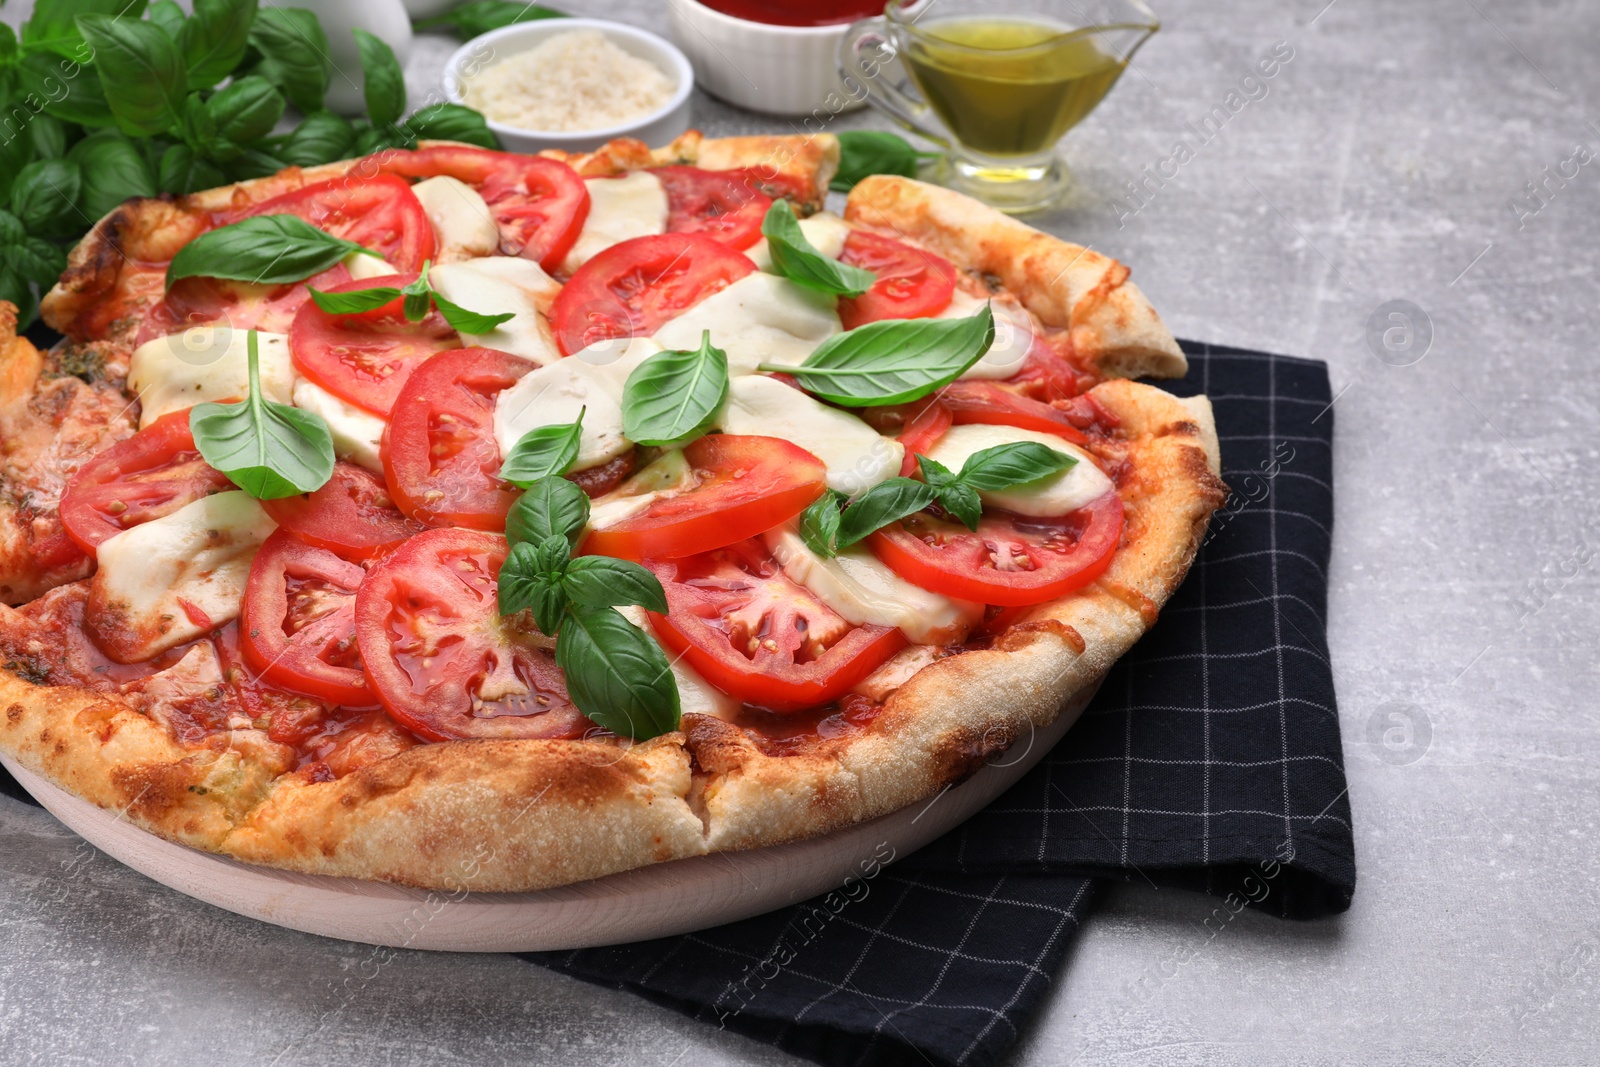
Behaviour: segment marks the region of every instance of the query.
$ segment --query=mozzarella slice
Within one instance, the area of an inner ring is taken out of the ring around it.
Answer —
[[[316,414],[329,426],[336,456],[383,475],[380,453],[382,436],[387,424],[385,420],[347,402],[323,389],[308,379],[300,378],[293,388],[294,406]]]
[[[837,260],[850,233],[850,226],[840,217],[830,212],[820,212],[810,217],[799,221],[799,226],[807,241],[823,255]],[[768,242],[762,238],[744,253],[757,265],[759,270],[774,273]]]
[[[614,490],[592,502],[588,526],[594,529],[603,529],[621,522],[644,510],[657,500],[675,494],[689,481],[692,472],[682,451],[675,448],[665,453],[630,477]]]
[[[715,424],[726,433],[768,436],[785,439],[816,455],[826,467],[828,486],[851,497],[899,474],[905,448],[894,439],[883,436],[856,416],[826,405],[770,376],[746,375],[732,379],[725,405]]]
[[[502,392],[497,400],[494,433],[503,456],[528,432],[542,426],[575,422],[583,409],[583,423],[578,457],[572,469],[581,470],[600,465],[633,447],[623,434],[621,399],[627,377],[640,361],[661,350],[648,339],[636,338],[620,358],[611,349],[598,346],[539,367]]]
[[[439,259],[445,262],[467,258],[493,256],[498,253],[500,244],[499,227],[488,205],[475,189],[455,178],[441,175],[417,183],[411,189],[421,203],[435,231]]]
[[[1013,377],[1022,370],[1033,342],[1033,327],[1026,311],[1018,306],[997,300],[990,302],[995,321],[995,339],[989,350],[971,367],[961,375],[960,379],[982,379],[1001,380]],[[957,289],[954,294],[950,305],[936,317],[942,319],[968,318],[979,312],[987,301]]]
[[[197,500],[171,514],[128,529],[103,542],[97,549],[98,569],[91,582],[86,618],[121,662],[140,662],[195,638],[239,616],[246,582],[256,550],[276,526],[257,501],[242,491],[228,491]]]
[[[668,216],[668,197],[658,177],[646,171],[635,171],[621,178],[589,178],[585,182],[590,198],[590,208],[579,237],[561,265],[563,271],[569,275],[600,252],[621,241],[665,232]]]
[[[128,385],[141,401],[140,429],[144,428],[163,415],[209,401],[242,400],[248,391],[247,331],[224,326],[202,326],[146,342],[134,351],[129,364]],[[260,381],[263,394],[272,401],[291,404],[294,376],[287,335],[258,332]]]
[[[517,257],[492,256],[439,266],[430,270],[430,284],[448,300],[471,311],[486,314],[513,313],[513,317],[487,333],[479,335],[461,334],[466,344],[492,348],[520,356],[542,365],[561,359],[545,314],[561,287],[534,262]]]
[[[822,341],[842,331],[834,297],[805,288],[783,278],[757,270],[702,301],[658,329],[653,338],[665,349],[697,349],[704,330],[710,330],[713,344],[727,352],[731,372],[736,375],[755,373],[758,363],[790,367],[800,365]]]
[[[803,585],[848,622],[898,627],[914,644],[951,644],[961,640],[982,615],[985,606],[940,596],[903,580],[861,545],[851,546],[830,559],[814,554],[789,524],[763,535],[769,550],[790,578]]]
[[[957,472],[971,455],[984,449],[1013,442],[1035,442],[1079,458],[1079,462],[1068,470],[1021,487],[1000,491],[979,491],[984,504],[1027,516],[1048,517],[1063,515],[1086,505],[1113,489],[1112,483],[1087,453],[1056,435],[1001,425],[971,424],[952,427],[927,453],[932,459]]]
[[[344,258],[343,262],[352,279],[357,280],[367,280],[375,278],[391,276],[399,273],[395,267],[382,258],[362,252],[352,252]]]
[[[701,714],[726,719],[734,717],[742,708],[741,702],[712,685],[681,657],[667,651],[667,656],[679,693],[682,714]],[[642,607],[628,605],[616,608],[627,620],[642,630],[653,639],[657,639],[655,631]]]

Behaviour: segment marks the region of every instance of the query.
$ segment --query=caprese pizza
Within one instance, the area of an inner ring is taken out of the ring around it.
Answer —
[[[84,238],[42,312],[67,339],[43,354],[14,334],[14,312],[0,313],[0,750],[71,791],[173,841],[275,867],[449,889],[530,890],[715,850],[763,846],[824,832],[925,799],[1056,714],[1142,635],[1184,575],[1223,492],[1209,405],[1130,380],[1183,374],[1185,358],[1123,266],[947,191],[904,178],[870,177],[852,190],[841,217],[822,209],[839,150],[832,136],[706,139],[693,132],[662,150],[623,140],[587,155],[522,156],[439,142],[199,193],[124,203]]]

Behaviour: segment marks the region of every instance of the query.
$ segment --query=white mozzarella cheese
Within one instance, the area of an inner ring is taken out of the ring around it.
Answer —
[[[430,270],[430,283],[445,299],[480,314],[512,313],[513,317],[483,335],[461,334],[465,344],[487,347],[521,356],[541,365],[561,359],[545,314],[561,287],[534,262],[519,257],[491,256],[438,266]]]
[[[989,350],[971,367],[961,375],[961,379],[982,379],[1001,380],[1011,378],[1022,370],[1033,342],[1033,327],[1026,311],[1009,303],[994,300],[991,305],[995,321],[995,339]],[[978,313],[986,301],[957,289],[954,293],[951,304],[936,317],[943,319],[966,318]]]
[[[808,242],[823,255],[837,260],[850,233],[850,226],[840,217],[830,212],[820,212],[810,217],[799,221],[799,227]],[[768,243],[765,238],[760,238],[745,254],[757,265],[758,269],[770,273],[774,271]]]
[[[590,209],[578,238],[562,264],[562,270],[569,275],[594,256],[612,245],[628,239],[665,233],[669,210],[667,194],[659,179],[647,171],[635,171],[620,178],[589,178],[585,182],[590,198]]]
[[[349,403],[323,389],[308,379],[302,378],[296,382],[293,392],[294,406],[321,416],[329,428],[337,456],[381,475],[383,471],[379,448],[387,421]]]
[[[597,466],[627,451],[633,445],[624,437],[621,400],[627,377],[640,361],[661,350],[648,339],[636,338],[619,358],[612,349],[598,346],[536,368],[500,394],[495,408],[495,436],[503,456],[529,431],[545,425],[573,423],[583,410],[583,425],[575,471]]]
[[[445,262],[467,258],[493,256],[498,253],[500,244],[499,228],[488,205],[475,189],[455,178],[441,175],[418,182],[411,189],[421,203],[435,231],[439,259]]]
[[[666,452],[631,476],[614,490],[592,501],[589,523],[591,529],[603,529],[621,522],[644,510],[657,500],[674,494],[681,490],[690,479],[692,472],[682,451],[675,448]]]
[[[830,560],[812,552],[790,524],[763,535],[769,550],[790,578],[803,585],[848,622],[898,627],[915,644],[949,644],[961,640],[984,612],[984,605],[949,599],[903,580],[861,545],[851,546]]]
[[[736,375],[755,373],[758,363],[789,367],[800,365],[822,341],[842,331],[834,297],[805,288],[778,276],[756,271],[713,294],[658,329],[653,338],[665,349],[697,349],[703,332],[709,329],[713,344],[727,352],[731,372]]]
[[[258,547],[276,527],[257,501],[242,491],[228,491],[197,500],[171,514],[131,528],[103,542],[97,549],[98,569],[92,580],[88,611],[101,619],[115,619],[113,630],[122,638],[127,661],[142,661],[202,635],[211,628],[194,618],[194,608],[215,627],[238,617],[250,568]]]
[[[140,428],[144,428],[162,415],[207,401],[242,400],[248,392],[247,331],[224,326],[202,326],[146,342],[135,350],[130,360],[128,385],[141,401]],[[266,398],[284,404],[291,404],[294,375],[287,335],[258,332],[260,383]]]
[[[362,252],[352,252],[344,258],[343,262],[352,279],[357,280],[364,280],[395,275],[399,272],[394,266],[382,258]]]
[[[715,423],[724,433],[768,436],[785,439],[816,455],[826,465],[828,487],[853,497],[899,473],[905,449],[897,440],[885,437],[854,415],[826,405],[770,376],[746,375],[732,379],[725,405]]]
[[[1068,470],[1021,487],[1000,491],[979,491],[985,504],[1023,515],[1035,517],[1059,516],[1080,508],[1112,490],[1112,483],[1087,453],[1056,435],[1001,425],[971,424],[952,427],[927,453],[932,459],[957,472],[970,456],[984,449],[1007,443],[1032,441],[1076,457],[1080,461]]]
[[[666,654],[679,691],[682,714],[701,714],[727,719],[738,713],[742,706],[739,700],[725,693],[707,681],[680,656],[675,656],[669,649]],[[616,609],[628,620],[655,640],[657,636],[642,607],[627,605]]]

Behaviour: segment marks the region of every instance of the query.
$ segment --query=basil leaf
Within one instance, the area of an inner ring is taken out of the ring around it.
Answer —
[[[406,93],[403,72],[391,48],[379,38],[364,30],[354,29],[364,77],[364,96],[370,120],[375,128],[394,125],[406,111]]]
[[[145,0],[40,0],[34,7],[32,16],[22,25],[21,40],[29,52],[50,51],[66,57],[88,61],[82,50],[84,39],[75,22],[79,15],[100,14],[136,20],[145,12]]]
[[[256,141],[268,135],[284,113],[286,101],[283,95],[264,78],[252,75],[237,79],[211,96],[204,106],[217,135],[240,145]]]
[[[42,238],[28,236],[4,249],[13,268],[25,277],[47,289],[55,283],[66,267],[66,255],[58,246]]]
[[[231,180],[240,180],[274,175],[288,165],[286,161],[266,151],[246,148],[235,160],[229,162],[228,173]]]
[[[326,233],[298,217],[287,215],[260,215],[203,233],[179,250],[169,264],[166,279],[167,286],[184,277],[202,276],[269,284],[283,284],[301,281],[335,265],[352,251],[367,251],[361,246]]]
[[[440,294],[430,288],[431,301],[449,325],[459,333],[471,335],[482,335],[514,317],[514,313],[484,314],[471,311],[443,298]]]
[[[20,170],[11,189],[10,210],[29,232],[59,238],[73,237],[87,228],[88,222],[78,210],[77,205],[83,186],[82,170],[77,164],[65,159],[44,159],[29,164]]]
[[[187,17],[184,11],[172,0],[158,0],[149,5],[147,13],[149,22],[157,26],[175,42],[181,42],[181,37]]]
[[[199,92],[194,92],[187,97],[181,118],[181,134],[184,141],[191,147],[198,151],[211,146],[216,139],[216,124]]]
[[[574,548],[589,520],[590,506],[588,495],[574,483],[564,478],[550,477],[533,483],[514,504],[507,515],[506,534],[509,542],[538,544],[552,536],[564,537]]]
[[[538,427],[524,434],[511,448],[498,475],[502,479],[526,489],[541,479],[558,478],[569,470],[577,459],[585,408],[580,408],[579,418],[571,424],[555,424]]]
[[[841,517],[838,541],[838,548],[849,547],[880,528],[924,509],[934,502],[937,494],[932,487],[921,481],[897,477],[883,482],[873,487],[846,507]]]
[[[951,320],[931,319],[883,320],[828,338],[797,368],[761,365],[760,369],[792,374],[804,389],[825,400],[853,407],[892,405],[917,400],[956,379],[983,356],[993,342],[995,333],[992,311],[987,305],[973,316]]]
[[[157,183],[163,191],[183,195],[223,184],[224,179],[221,170],[214,164],[196,154],[195,150],[186,144],[177,144],[168,148],[162,157],[158,169]]]
[[[564,537],[553,536],[536,545],[524,542],[514,545],[498,576],[497,596],[500,613],[506,615],[529,609],[540,632],[553,636],[557,634],[569,601],[562,582],[570,557],[570,547]]]
[[[84,229],[129,198],[154,196],[157,191],[153,170],[138,147],[118,130],[103,130],[90,135],[72,147],[66,158],[80,165],[83,181],[80,203],[87,218]]]
[[[113,125],[115,121],[97,69],[72,59],[65,59],[53,54],[43,52],[24,55],[16,69],[19,96],[42,102],[44,112],[61,120],[89,127],[104,127]],[[77,48],[87,51],[88,46],[79,38]]]
[[[661,614],[667,614],[668,606],[664,590],[658,578],[647,569],[631,561],[604,556],[593,555],[574,558],[566,569],[564,583],[566,597],[578,609],[590,609],[628,605],[637,605]]]
[[[862,178],[876,174],[890,174],[915,178],[918,159],[937,154],[919,152],[902,137],[890,132],[869,130],[850,130],[837,133],[841,154],[839,167],[829,186],[832,190],[848,193]]]
[[[278,150],[278,155],[287,163],[304,167],[313,166],[349,157],[352,153],[356,135],[354,127],[348,120],[329,111],[323,110],[306,116]]]
[[[24,276],[0,259],[0,300],[5,300],[17,306],[18,328],[21,329],[32,323],[37,310],[37,303],[32,287]]]
[[[405,120],[403,127],[417,138],[458,141],[498,151],[501,147],[499,139],[488,126],[483,115],[473,109],[446,102],[442,102],[418,110]]]
[[[1013,442],[987,448],[973,454],[965,461],[958,477],[962,483],[976,490],[1003,490],[1030,483],[1069,470],[1078,463],[1076,457],[1036,442]]]
[[[708,427],[727,397],[729,376],[726,353],[711,344],[709,330],[705,330],[698,350],[668,350],[650,356],[631,372],[625,384],[621,406],[625,436],[639,445],[669,446],[700,435]]]
[[[41,114],[35,116],[28,127],[29,138],[31,142],[34,156],[40,160],[60,159],[65,155],[67,148],[67,131],[62,121],[50,115]]]
[[[15,187],[15,179],[20,171],[28,162],[32,154],[32,145],[26,137],[14,136],[9,141],[0,139],[0,197],[8,197]]]
[[[821,292],[850,297],[858,296],[867,291],[877,280],[874,272],[840,262],[819,252],[805,236],[788,202],[778,198],[769,208],[763,222],[762,233],[767,239],[771,261],[777,272],[798,284]]]
[[[354,149],[356,155],[367,155],[385,148],[391,147],[389,138],[384,130],[379,129],[368,126],[357,127],[357,133]]]
[[[243,58],[258,5],[254,0],[194,0],[192,16],[183,23],[178,39],[190,88],[210,88],[233,72]]]
[[[328,75],[324,60],[330,50],[328,40],[315,14],[303,8],[265,7],[258,11],[249,31],[249,44],[263,57],[255,72],[279,88],[301,112],[308,115],[322,109]]]
[[[801,513],[798,528],[799,535],[811,550],[824,557],[832,557],[837,554],[841,523],[840,505],[845,498],[842,493],[829,489]]]
[[[575,705],[593,722],[616,733],[642,740],[677,729],[682,715],[677,683],[660,645],[610,607],[597,609],[576,608],[568,611],[556,642],[556,662],[564,670],[567,689]]]
[[[326,423],[314,413],[269,401],[260,393],[258,335],[253,329],[248,336],[249,395],[242,403],[202,403],[191,409],[189,423],[198,450],[209,465],[225,474],[233,483],[257,499],[278,499],[319,489],[331,478],[335,459],[330,431]]]
[[[405,286],[400,290],[403,297],[403,314],[406,320],[413,323],[420,322],[428,315],[430,303],[430,292],[428,281],[430,262],[425,260],[417,278]]]
[[[341,293],[324,292],[308,286],[308,293],[318,308],[328,314],[358,314],[374,310],[400,298],[403,291],[393,287],[376,287]]]
[[[981,500],[974,489],[960,481],[958,476],[943,465],[926,456],[918,455],[918,464],[924,480],[937,494],[939,505],[970,529],[975,530],[981,518]]]
[[[552,18],[566,17],[565,13],[535,4],[525,4],[517,0],[471,0],[443,14],[417,20],[413,24],[414,30],[450,29],[464,40],[514,23]]]
[[[94,63],[103,80],[116,88],[105,96],[118,126],[129,135],[151,136],[174,128],[180,121],[187,89],[185,69],[176,44],[154,24],[91,13],[77,18],[78,28],[94,51]]]

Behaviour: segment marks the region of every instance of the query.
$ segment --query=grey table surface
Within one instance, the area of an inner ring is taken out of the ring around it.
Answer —
[[[1077,179],[1071,199],[1035,224],[1123,259],[1178,335],[1326,359],[1337,391],[1337,525],[1331,575],[1331,635],[1361,875],[1352,910],[1335,920],[1295,925],[1244,912],[1214,936],[1200,926],[1215,904],[1203,895],[1115,886],[1085,928],[1015,1061],[1030,1064],[1593,1064],[1600,1056],[1600,738],[1595,548],[1600,536],[1600,387],[1595,360],[1600,162],[1576,163],[1600,147],[1595,54],[1600,8],[1580,1],[1163,1],[1163,27],[1106,103],[1062,147]],[[374,980],[349,983],[370,950],[261,925],[180,896],[96,853],[41,811],[0,798],[0,1062],[17,1063],[487,1064],[541,1062],[648,1065],[797,1062],[771,1048],[507,957],[400,953]],[[1419,306],[1413,348],[1380,360],[1367,339],[1374,311],[1394,299]],[[697,95],[695,121],[711,135],[787,128]],[[610,0],[585,10],[664,32],[661,0]],[[420,38],[409,67],[413,93],[426,92],[452,43]],[[1126,185],[1169,157],[1182,139],[1194,156],[1135,204]],[[1190,128],[1235,90],[1248,102],[1205,144]],[[1243,80],[1281,40],[1294,56],[1261,91]],[[1133,985],[1177,958],[1184,962],[1146,998]],[[0,17],[16,24],[29,8],[12,0]],[[870,115],[849,115],[830,128],[877,124]]]

